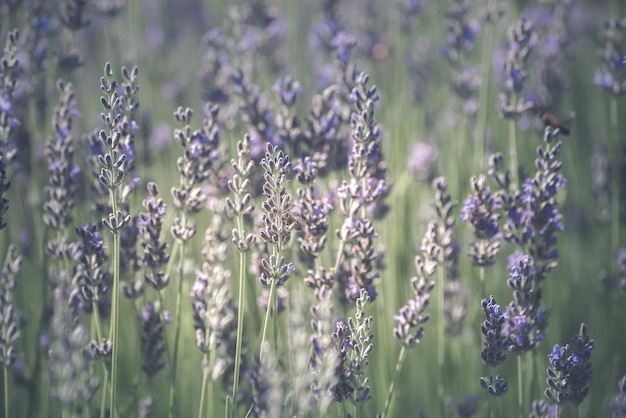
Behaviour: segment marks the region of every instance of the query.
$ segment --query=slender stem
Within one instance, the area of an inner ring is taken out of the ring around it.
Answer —
[[[200,403],[199,407],[198,418],[202,418],[203,417],[204,409],[205,398],[207,382],[207,372],[203,373],[203,377],[201,387],[201,394]],[[206,357],[206,352],[205,355],[205,359]]]
[[[272,278],[272,281],[269,294],[266,312],[262,333],[260,352],[259,357],[259,361],[263,360],[262,359],[264,342],[266,338],[267,329],[268,327],[269,317],[271,313],[272,309],[271,308],[274,297],[276,290],[276,278]]]
[[[110,388],[109,387],[109,372],[105,364],[102,362],[103,372],[103,384],[100,403],[100,418],[105,418],[106,407],[105,409],[107,392]],[[101,318],[100,320],[99,307],[97,301],[93,305],[93,316],[94,320],[93,323],[96,329],[96,333],[97,341],[102,341]]]
[[[517,357],[518,379],[518,417],[520,418],[524,417],[522,412],[523,408],[523,399],[522,380],[523,382],[522,375],[522,367],[521,354],[519,354],[515,357]]]
[[[209,418],[213,416],[212,412],[214,404],[214,382],[212,376],[208,381],[208,400],[210,407],[207,408],[207,418]],[[209,364],[210,366],[209,370],[212,371],[215,363],[216,350],[215,349],[215,345],[214,343],[211,351]]]
[[[239,255],[239,283],[238,306],[237,333],[234,370],[233,389],[231,402],[234,404],[230,410],[234,417],[236,407],[239,381],[240,369],[240,363],[242,347],[244,320],[245,310],[246,282],[245,284],[246,258],[246,253],[241,251]],[[243,237],[244,236],[243,223],[243,218],[240,214],[237,218],[237,227]]]
[[[110,387],[111,393],[109,407],[111,416],[117,416],[116,395],[116,387],[119,349],[118,345],[119,341],[118,337],[119,333],[119,308],[120,286],[120,251],[121,253],[120,230],[113,232],[113,260],[114,266],[112,298],[112,305],[109,334],[112,347],[111,374],[111,380]],[[116,216],[118,209],[116,191],[111,189],[110,196],[112,207],[112,213]]]
[[[181,306],[184,270],[184,260],[185,246],[183,241],[180,246],[180,250],[178,262],[178,266],[179,280],[176,298],[175,317],[175,327],[174,348],[172,362],[172,384],[170,388],[169,399],[169,412],[168,416],[172,418],[174,414],[175,404],[175,393],[177,374],[178,353],[180,337]],[[182,224],[184,225],[185,221],[183,220]]]
[[[509,119],[509,149],[511,161],[511,168],[512,184],[514,189],[518,188],[517,187],[518,181],[518,167],[517,144],[517,138],[516,119]]]
[[[3,368],[3,372],[4,394],[4,415],[5,417],[9,417],[10,407],[9,391],[8,387],[9,383],[8,375],[9,371],[8,370],[8,366],[5,365]]]
[[[555,418],[558,418],[559,416],[559,406],[558,402],[555,406]]]
[[[395,368],[394,377],[389,388],[388,394],[386,400],[383,415],[382,413],[382,418],[386,418],[390,407],[394,389],[404,362],[406,355],[406,346],[402,345]]]
[[[616,257],[619,245],[620,225],[620,210],[619,205],[620,201],[619,190],[621,162],[621,155],[619,133],[617,126],[617,100],[615,96],[611,96],[610,101],[610,130],[617,135],[612,148],[614,149],[613,153],[614,159],[611,189],[612,201],[612,217],[611,238],[612,238],[610,254],[610,265],[615,266],[614,258]]]
[[[439,375],[437,393],[438,399],[437,399],[440,409],[440,416],[444,416],[444,402],[443,402],[445,390],[445,384],[444,380],[446,375],[445,370],[445,313],[444,304],[445,282],[445,272],[443,268],[439,268],[438,275],[439,275],[438,298],[439,307],[440,315],[439,313],[438,342],[438,361]]]
[[[495,418],[495,413],[494,398],[495,398],[494,396],[490,396],[490,416],[491,418]]]
[[[481,172],[484,166],[484,157],[486,154],[487,143],[486,139],[487,125],[489,109],[492,69],[491,60],[493,48],[493,42],[494,38],[493,34],[494,22],[486,22],[487,27],[483,41],[483,45],[481,63],[484,65],[485,77],[483,85],[479,93],[479,101],[480,105],[479,112],[481,117],[481,121],[479,125],[479,131],[475,149],[475,158],[476,170]],[[492,0],[489,0],[488,10],[492,10]]]

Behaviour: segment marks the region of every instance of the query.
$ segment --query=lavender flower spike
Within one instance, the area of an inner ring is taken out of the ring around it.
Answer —
[[[589,392],[588,384],[592,375],[591,366],[591,355],[593,348],[593,341],[588,337],[586,324],[582,323],[580,327],[579,333],[573,337],[570,343],[563,347],[555,345],[552,351],[547,357],[551,365],[547,370],[548,375],[547,382],[548,386],[545,391],[545,395],[553,402],[560,404],[569,402],[577,406],[581,403]]]
[[[20,337],[20,316],[13,303],[14,295],[13,295],[16,284],[15,276],[19,273],[22,261],[21,257],[17,255],[14,247],[10,246],[8,250],[2,271],[0,273],[0,363],[7,367],[15,363],[16,359],[14,344]]]
[[[505,321],[505,317],[494,297],[492,296],[487,299],[483,299],[482,304],[486,319],[481,327],[481,331],[485,338],[484,348],[481,353],[481,357],[485,363],[494,369],[498,366],[503,363],[506,358],[505,352],[510,345],[509,341],[503,333]],[[500,396],[508,391],[508,383],[502,376],[492,373],[489,377],[480,377],[480,384],[491,396]]]

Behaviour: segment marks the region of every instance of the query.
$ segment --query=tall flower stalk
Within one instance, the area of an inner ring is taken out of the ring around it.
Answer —
[[[218,107],[208,103],[205,107],[205,116],[202,129],[192,130],[190,125],[192,120],[193,112],[190,108],[179,107],[174,113],[175,119],[184,126],[174,131],[174,137],[183,148],[183,154],[177,160],[177,167],[179,174],[179,185],[171,189],[174,205],[178,211],[178,215],[175,219],[171,231],[178,248],[178,284],[176,293],[175,312],[173,317],[175,333],[171,363],[172,375],[172,383],[169,396],[169,417],[174,416],[175,402],[175,392],[178,368],[178,353],[180,344],[182,295],[184,276],[184,265],[190,240],[195,236],[197,229],[192,216],[205,208],[208,195],[203,188],[204,184],[211,175],[213,168],[213,163],[218,157],[217,149],[219,144],[221,130],[217,124]]]
[[[397,325],[394,329],[394,336],[402,345],[396,365],[393,379],[388,392],[382,417],[386,417],[389,411],[396,383],[405,360],[407,348],[412,348],[421,342],[424,334],[424,325],[431,317],[424,313],[430,302],[430,295],[435,284],[431,278],[435,275],[438,265],[441,249],[436,243],[436,223],[429,223],[421,247],[421,255],[415,256],[415,267],[418,275],[411,279],[411,287],[414,294],[393,318],[397,321]]]
[[[245,232],[244,216],[251,214],[254,210],[254,203],[251,195],[248,191],[250,184],[250,176],[254,164],[250,157],[250,149],[251,141],[247,134],[243,140],[237,142],[237,159],[230,161],[235,172],[227,184],[232,197],[226,197],[226,203],[229,210],[235,216],[236,227],[232,231],[232,243],[239,252],[239,258],[238,303],[236,347],[234,365],[234,374],[231,399],[226,401],[227,416],[232,417],[236,416],[236,411],[242,351],[246,294],[246,255],[255,241],[255,234]]]
[[[132,150],[126,147],[131,128],[120,130],[119,123],[123,116],[125,101],[118,93],[118,83],[112,79],[113,75],[111,64],[107,63],[104,70],[104,75],[101,79],[101,89],[105,95],[100,100],[105,112],[100,115],[108,131],[100,130],[98,137],[101,143],[102,153],[96,158],[100,166],[99,183],[108,190],[109,196],[110,211],[107,217],[102,219],[103,226],[111,232],[113,239],[112,261],[113,265],[113,281],[111,314],[109,332],[109,337],[112,347],[110,386],[111,395],[109,405],[111,416],[117,416],[117,405],[116,401],[119,346],[119,316],[120,280],[121,235],[123,230],[131,221],[131,216],[120,209],[121,193],[128,169],[132,167],[133,155]],[[136,68],[133,72],[133,79],[137,74]]]
[[[286,260],[283,254],[285,248],[291,236],[291,232],[296,226],[289,216],[292,205],[291,197],[285,190],[286,177],[291,169],[291,164],[288,157],[276,147],[268,143],[266,147],[265,157],[261,161],[261,165],[264,170],[264,176],[263,193],[266,198],[262,204],[263,214],[263,225],[259,233],[261,239],[271,247],[271,253],[268,258],[262,259],[259,281],[262,286],[270,288],[267,308],[262,331],[261,343],[266,340],[269,317],[274,316],[274,334],[276,338],[277,328],[277,319],[278,307],[276,291],[283,286],[295,269],[294,265]],[[259,359],[263,360],[263,343],[260,350]]]

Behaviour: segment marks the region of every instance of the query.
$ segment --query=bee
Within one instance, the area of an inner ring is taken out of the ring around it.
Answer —
[[[306,224],[304,220],[299,217],[287,212],[282,215],[282,219],[287,225],[289,227],[293,226],[293,229],[300,231],[304,230]]]
[[[550,113],[548,113],[542,110],[538,110],[538,116],[544,124],[544,126],[549,126],[555,129],[559,129],[562,134],[566,135],[570,135],[570,130],[566,127],[561,124],[556,116]]]

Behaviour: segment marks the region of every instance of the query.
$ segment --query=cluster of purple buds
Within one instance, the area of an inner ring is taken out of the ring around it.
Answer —
[[[289,157],[276,147],[267,143],[265,156],[261,161],[261,165],[264,170],[264,178],[263,193],[266,199],[262,204],[263,214],[263,225],[258,233],[265,243],[275,248],[272,254],[262,260],[259,281],[264,286],[274,285],[280,287],[286,282],[295,269],[293,263],[287,263],[284,257],[280,254],[287,244],[290,238],[292,230],[296,228],[296,223],[291,220],[290,213],[292,206],[291,197],[285,190],[286,177],[291,169]]]
[[[338,379],[334,392],[336,401],[342,402],[348,399],[357,406],[365,402],[371,398],[369,380],[365,375],[365,371],[369,363],[368,357],[373,348],[374,335],[372,331],[373,325],[373,317],[365,315],[365,308],[371,302],[366,290],[361,290],[360,294],[356,301],[356,309],[354,318],[348,318],[347,324],[341,321],[336,323],[332,337],[338,357],[336,372]]]
[[[581,324],[579,333],[573,337],[569,344],[562,347],[558,345],[554,346],[552,352],[548,355],[548,359],[551,365],[547,370],[548,375],[547,382],[548,386],[545,391],[545,395],[553,402],[560,404],[569,402],[577,406],[580,405],[589,392],[588,385],[592,374],[591,365],[591,355],[593,348],[593,340],[590,339],[587,333],[587,328],[585,324]]]
[[[525,13],[534,23],[539,37],[542,41],[537,43],[534,54],[535,58],[531,64],[530,73],[534,74],[533,81],[533,90],[537,95],[537,102],[540,108],[559,108],[562,99],[570,84],[568,73],[562,69],[569,63],[576,34],[573,33],[572,16],[575,9],[575,3],[570,1],[560,1],[545,2],[530,5]]]
[[[603,42],[603,47],[598,54],[601,60],[601,67],[595,71],[593,78],[593,84],[598,86],[610,95],[617,96],[623,95],[626,91],[626,78],[624,75],[625,65],[624,55],[625,51],[624,46],[624,36],[626,33],[626,19],[612,18],[605,22],[600,37]]]
[[[118,92],[118,83],[112,79],[113,74],[111,64],[107,62],[104,71],[105,75],[101,79],[101,89],[107,97],[101,97],[100,101],[105,111],[100,115],[109,132],[108,135],[104,130],[100,130],[95,141],[91,139],[92,153],[98,154],[95,158],[100,169],[97,175],[99,191],[102,198],[109,198],[109,191],[120,191],[121,203],[127,202],[131,192],[138,183],[132,180],[126,185],[127,176],[132,175],[134,168],[134,132],[128,116],[119,112],[125,112],[128,97],[122,97]],[[104,227],[113,233],[118,234],[131,223],[131,219],[123,205],[114,212],[113,208],[107,204],[97,203],[97,208],[108,217],[102,219]],[[135,108],[134,104],[129,107],[134,112]],[[134,70],[132,78],[137,76]]]
[[[251,195],[248,191],[250,187],[250,181],[249,177],[254,164],[250,157],[250,150],[251,140],[249,135],[246,135],[242,141],[238,141],[237,146],[237,160],[232,159],[231,163],[234,171],[233,177],[228,181],[228,188],[233,196],[226,198],[226,204],[229,212],[242,221],[244,215],[248,215],[254,213],[254,203]],[[255,241],[255,235],[243,231],[243,222],[239,222],[232,232],[232,241],[235,246],[240,252],[244,252],[248,251]]]
[[[485,338],[484,348],[481,352],[481,357],[486,364],[493,369],[497,367],[505,361],[507,356],[503,353],[510,347],[510,341],[505,334],[504,330],[506,319],[505,315],[501,310],[494,297],[492,295],[490,298],[482,300],[482,305],[485,315],[485,320],[481,326],[481,332]],[[489,377],[480,377],[480,384],[491,396],[500,396],[508,391],[508,382],[501,376],[492,374]]]
[[[463,0],[455,0],[448,9],[446,14],[447,20],[447,41],[446,45],[440,49],[440,55],[446,59],[449,63],[455,67],[459,67],[474,47],[477,35],[479,31],[479,22],[469,16],[471,11]]]
[[[349,153],[348,140],[342,129],[349,119],[350,113],[341,102],[339,89],[336,85],[332,85],[313,97],[312,108],[307,119],[308,128],[306,132],[306,139],[300,143],[295,151],[296,156],[300,155],[309,156],[316,165],[320,177],[326,177],[330,172],[341,170],[345,168]]]
[[[524,254],[520,254],[511,269],[507,283],[513,291],[513,300],[507,307],[505,311],[506,321],[504,327],[504,335],[510,340],[510,350],[516,353],[523,353],[532,349],[543,340],[543,332],[547,325],[548,316],[540,306],[542,293],[537,284],[537,273],[531,257]]]
[[[144,278],[147,283],[157,291],[164,289],[168,284],[170,279],[169,275],[164,272],[163,269],[170,259],[167,243],[161,241],[161,234],[167,208],[162,199],[158,197],[158,189],[155,183],[149,182],[147,186],[148,196],[144,199],[143,205],[147,212],[140,213],[138,220],[138,227],[142,236],[141,245],[143,252],[140,259],[141,266],[145,269]]]
[[[205,181],[210,178],[214,172],[214,164],[219,158],[218,148],[220,137],[220,130],[215,123],[219,109],[215,105],[206,105],[207,120],[204,121],[203,128],[192,131],[190,125],[193,114],[192,109],[179,107],[174,114],[176,120],[184,126],[174,131],[174,136],[183,148],[183,155],[177,159],[177,168],[180,175],[179,186],[171,189],[174,206],[178,209],[180,216],[176,218],[172,230],[172,235],[178,240],[184,242],[192,238],[196,232],[195,224],[188,216],[199,212],[205,208],[208,197],[207,190],[203,188]]]
[[[423,337],[424,330],[422,325],[428,321],[431,316],[423,314],[430,302],[430,294],[435,285],[432,279],[438,267],[440,267],[443,261],[443,252],[438,243],[438,235],[437,224],[430,221],[421,243],[420,249],[421,255],[415,256],[415,266],[417,275],[411,278],[411,287],[414,294],[393,318],[398,322],[394,330],[394,337],[400,341],[405,347],[413,347],[419,343]]]
[[[75,198],[81,173],[80,167],[74,163],[74,153],[73,138],[71,132],[74,118],[78,115],[75,105],[74,91],[72,84],[57,81],[57,89],[61,95],[59,104],[55,109],[52,122],[56,137],[48,139],[46,149],[46,156],[48,160],[49,183],[46,189],[49,198],[43,205],[43,216],[44,224],[54,229],[66,229],[73,221],[72,213],[75,203]]]
[[[299,256],[311,267],[313,262],[321,253],[325,248],[329,223],[329,214],[333,207],[332,202],[326,197],[321,197],[319,187],[315,184],[318,173],[317,168],[317,164],[309,157],[305,157],[304,159],[300,159],[294,169],[297,179],[306,188],[299,188],[297,191],[298,197],[294,204],[294,213],[299,217],[296,229],[300,230],[298,236],[299,250]]]
[[[91,303],[97,303],[105,298],[112,283],[112,278],[110,273],[105,264],[107,260],[106,250],[106,246],[99,230],[95,224],[78,226],[75,230],[80,240],[72,248],[72,253],[70,259],[78,260],[73,272],[72,283],[73,281],[73,288],[69,303],[79,305],[85,310],[91,311]]]
[[[263,95],[259,86],[251,83],[248,78],[241,69],[238,72],[232,75],[231,79],[234,86],[234,93],[240,100],[238,111],[238,117],[248,125],[247,129],[250,133],[251,141],[251,156],[255,161],[262,157],[264,152],[264,144],[269,143],[273,145],[280,145],[274,124],[274,116],[269,99]]]
[[[522,17],[516,24],[509,28],[508,32],[509,48],[507,52],[504,64],[504,76],[502,92],[498,96],[498,110],[501,118],[518,120],[522,114],[535,107],[534,103],[518,96],[524,91],[524,83],[528,76],[525,67],[531,52],[537,43],[537,36],[533,29],[532,22]]]
[[[455,220],[453,212],[457,205],[448,192],[447,181],[442,177],[436,177],[431,184],[435,192],[435,198],[433,204],[436,214],[438,228],[437,239],[443,253],[443,266],[445,274],[444,295],[444,302],[445,328],[448,333],[457,334],[461,332],[468,310],[467,303],[461,295],[462,286],[459,280],[458,261],[460,249],[460,243],[454,236],[454,228]]]
[[[293,150],[292,156],[298,155],[299,142],[306,140],[300,126],[300,121],[297,116],[294,108],[298,97],[302,90],[301,85],[290,77],[285,77],[277,80],[273,88],[277,93],[280,99],[280,107],[275,116],[274,124],[278,140],[284,148]]]
[[[430,315],[424,313],[430,302],[430,294],[434,286],[434,282],[424,278],[426,274],[425,269],[425,265],[421,258],[416,258],[415,263],[421,278],[413,277],[411,280],[411,287],[414,293],[414,297],[408,300],[406,304],[400,308],[397,314],[393,317],[397,324],[393,331],[394,337],[403,345],[408,348],[414,347],[421,342],[424,334],[424,329],[423,325],[430,319]]]
[[[473,265],[481,267],[492,266],[495,262],[495,257],[499,251],[500,245],[498,240],[500,215],[497,210],[501,208],[500,202],[492,193],[483,174],[478,177],[471,177],[470,182],[473,194],[469,195],[462,205],[460,219],[465,222],[469,223],[478,241],[470,243],[470,256],[472,259]]]

